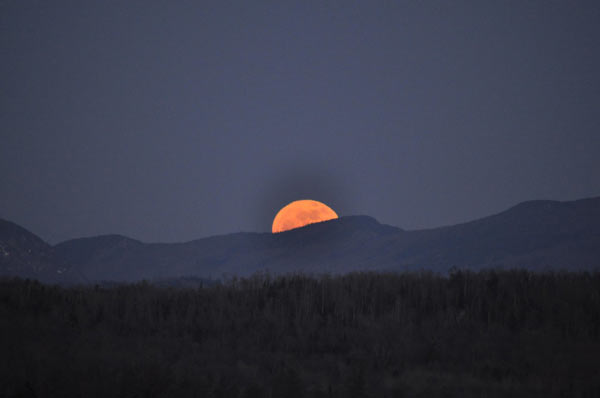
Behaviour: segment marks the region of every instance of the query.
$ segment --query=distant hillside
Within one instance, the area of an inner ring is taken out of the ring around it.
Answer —
[[[57,257],[54,248],[32,233],[12,222],[0,219],[0,275],[10,275],[40,279],[46,281],[54,281],[63,279],[63,275],[67,270],[66,263]]]
[[[425,230],[407,231],[378,223],[375,219],[365,216],[345,217],[278,234],[262,233],[242,233],[206,238],[178,244],[147,244],[125,237],[113,235],[72,240],[55,246],[59,258],[72,265],[90,280],[133,280],[192,276],[212,278],[225,274],[246,275],[265,270],[275,273],[295,272],[316,273],[340,273],[358,270],[388,270],[395,271],[421,269],[446,272],[453,267],[474,269],[520,267],[534,270],[555,269],[600,269],[600,197],[569,202],[543,201],[525,202],[499,214],[462,224]]]
[[[568,202],[546,201],[532,201],[522,203],[508,210],[498,214],[467,223],[446,227],[412,232],[411,241],[402,256],[402,262],[443,269],[450,265],[472,268],[493,267],[522,267],[535,270],[550,268],[579,269],[600,269],[600,198],[594,198]]]
[[[445,273],[453,267],[474,269],[491,268],[507,268],[587,270],[600,269],[600,197],[569,202],[535,201],[522,203],[499,214],[462,224],[424,230],[408,231],[382,224],[367,216],[349,216],[277,234],[263,233],[240,233],[206,238],[178,244],[145,243],[119,235],[110,235],[70,240],[52,247],[31,232],[9,221],[0,220],[0,275],[12,275],[54,282],[69,281],[130,281],[143,279],[166,280],[187,276],[211,280],[225,275],[248,275],[258,271],[277,273],[299,272],[308,273],[342,273],[361,270],[394,271],[424,269]]]

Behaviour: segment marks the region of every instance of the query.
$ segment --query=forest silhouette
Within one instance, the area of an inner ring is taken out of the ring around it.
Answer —
[[[270,275],[263,274],[211,283],[199,280],[195,287],[161,286],[148,283],[59,287],[21,279],[0,279],[1,364],[0,396],[173,397],[481,397],[545,397],[554,396],[585,397],[600,396],[600,273],[532,273],[524,270],[475,272],[454,270],[447,277],[430,273],[355,273],[339,276]]]

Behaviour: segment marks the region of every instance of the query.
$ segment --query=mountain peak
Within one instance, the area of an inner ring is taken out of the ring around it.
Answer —
[[[311,224],[298,228],[279,233],[276,235],[288,236],[292,236],[308,234],[316,234],[324,236],[339,233],[345,235],[359,231],[365,232],[368,231],[382,233],[398,232],[403,230],[388,225],[380,224],[375,218],[365,215],[353,215],[351,216],[344,216],[339,218]]]
[[[586,208],[596,208],[600,207],[600,197],[591,197],[572,201],[542,200],[534,200],[521,202],[509,208],[505,212],[517,211],[546,210],[551,210],[559,208],[568,208],[575,207],[583,209]]]
[[[95,245],[99,244],[105,246],[123,246],[121,247],[136,245],[143,243],[133,238],[118,234],[107,234],[91,237],[86,237],[74,239],[64,242],[58,244],[57,247],[68,242],[78,241],[81,242],[92,241],[93,239]]]
[[[60,274],[64,273],[67,269],[63,262],[58,259],[53,248],[39,237],[22,227],[10,221],[6,220],[0,219],[0,274],[9,275],[18,275],[26,277],[40,278],[49,281],[53,281],[59,278]]]

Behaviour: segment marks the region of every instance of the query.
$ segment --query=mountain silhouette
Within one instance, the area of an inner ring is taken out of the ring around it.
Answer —
[[[600,197],[567,202],[547,201],[524,202],[498,214],[462,224],[422,230],[408,231],[380,223],[368,216],[348,216],[276,234],[266,233],[237,233],[200,239],[182,243],[145,243],[119,235],[110,235],[70,240],[51,247],[24,229],[14,229],[17,235],[29,234],[20,253],[25,253],[28,242],[34,246],[29,253],[40,259],[39,267],[60,270],[62,266],[49,264],[70,264],[69,277],[89,281],[111,280],[116,281],[154,280],[190,276],[216,278],[226,275],[246,276],[258,271],[277,273],[301,272],[314,274],[359,271],[380,271],[429,270],[445,273],[454,267],[471,269],[494,268],[524,268],[538,271],[551,269],[582,270],[600,269]],[[19,260],[31,265],[37,263],[24,257],[15,257],[9,266],[2,265],[3,274],[31,275],[36,266],[19,265]],[[7,228],[0,241],[0,248],[6,247]]]
[[[9,221],[0,219],[0,275],[12,275],[27,278],[35,278],[47,281],[59,281],[63,279],[63,275],[69,268],[65,262],[57,256],[54,248],[32,233],[18,225]]]

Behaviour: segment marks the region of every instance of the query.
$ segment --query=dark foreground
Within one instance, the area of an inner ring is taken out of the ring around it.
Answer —
[[[454,273],[448,278],[427,274],[354,274],[338,277],[313,278],[300,276],[273,278],[259,276],[195,289],[158,287],[143,283],[127,286],[60,288],[22,280],[0,280],[0,396],[63,397],[378,397],[549,397],[600,397],[600,274],[534,274],[518,271],[491,273]]]

